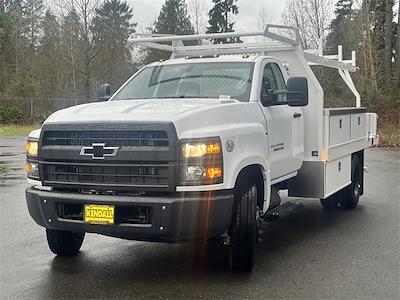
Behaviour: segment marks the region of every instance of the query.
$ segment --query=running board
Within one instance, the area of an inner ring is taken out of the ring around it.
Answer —
[[[301,203],[294,201],[288,201],[279,206],[268,211],[267,212],[266,214],[262,216],[262,219],[267,222],[270,222],[279,220],[280,218],[285,216],[291,214],[303,206]]]

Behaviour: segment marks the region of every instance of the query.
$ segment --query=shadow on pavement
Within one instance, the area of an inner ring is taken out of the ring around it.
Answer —
[[[240,286],[254,280],[254,273],[231,273],[228,263],[229,251],[226,247],[213,243],[160,244],[154,243],[134,243],[117,248],[117,245],[111,249],[113,253],[100,256],[92,255],[90,249],[80,253],[77,257],[71,258],[55,257],[51,264],[51,270],[48,275],[44,295],[49,298],[66,297],[90,298],[95,297],[117,298],[130,296],[143,297],[162,297],[164,292],[164,296],[174,296],[171,286],[176,290],[205,285]],[[286,253],[291,256],[296,249],[311,240],[317,235],[324,234],[340,223],[356,216],[361,217],[365,213],[361,205],[356,211],[324,211],[317,201],[305,201],[303,211],[289,216],[277,222],[265,223],[263,227],[264,232],[263,236],[264,242],[258,245],[255,269],[263,267],[263,272],[272,273],[279,272],[279,263],[273,260],[283,260],[282,253]],[[67,284],[73,285],[73,289],[64,289]],[[79,280],[73,279],[79,276]]]

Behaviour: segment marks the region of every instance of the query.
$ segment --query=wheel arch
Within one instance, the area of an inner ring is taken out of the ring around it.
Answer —
[[[242,180],[255,180],[256,185],[258,190],[261,190],[261,193],[257,193],[257,204],[264,212],[268,209],[270,200],[270,178],[269,174],[270,174],[269,170],[265,170],[263,166],[259,164],[251,164],[242,168],[238,174],[235,181],[235,190],[238,186]]]

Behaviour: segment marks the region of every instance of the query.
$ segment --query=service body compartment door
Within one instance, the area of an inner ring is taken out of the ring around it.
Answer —
[[[366,114],[364,113],[360,113],[358,114],[351,114],[351,140],[357,140],[363,138],[367,138],[366,127]]]
[[[347,186],[351,183],[351,155],[350,155],[326,162],[322,161],[305,161],[297,176],[289,180],[289,197],[294,197],[315,198],[324,199]]]
[[[329,118],[329,146],[331,147],[346,143],[350,141],[350,115],[334,115]]]
[[[326,162],[325,169],[325,198],[329,196],[348,185],[351,183],[351,155],[349,155],[332,161]]]

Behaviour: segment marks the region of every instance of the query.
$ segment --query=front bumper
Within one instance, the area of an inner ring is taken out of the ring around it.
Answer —
[[[234,199],[232,190],[190,193],[178,193],[173,197],[116,196],[83,194],[39,190],[29,186],[26,190],[26,199],[30,215],[38,224],[50,229],[66,230],[77,232],[88,232],[128,239],[138,240],[171,242],[207,239],[224,233],[230,225]],[[67,203],[80,205],[91,204],[114,205],[118,210],[118,207],[138,206],[148,208],[151,213],[150,223],[146,224],[136,224],[124,223],[109,225],[90,224],[80,220],[66,219],[60,216],[58,205]]]

